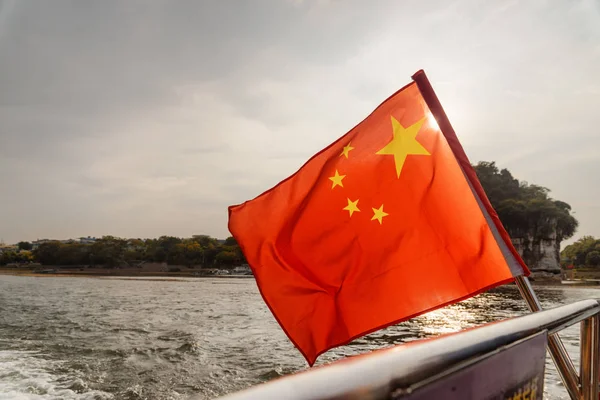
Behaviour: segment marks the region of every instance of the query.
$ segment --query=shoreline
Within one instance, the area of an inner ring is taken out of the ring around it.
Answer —
[[[254,275],[200,275],[190,272],[135,271],[127,271],[120,270],[110,271],[102,270],[93,272],[91,271],[82,271],[60,270],[52,273],[36,272],[32,270],[0,268],[0,275],[29,277],[52,278],[74,278],[120,279],[139,280],[145,280],[142,278],[166,278],[162,280],[176,280],[176,278],[217,278],[240,279],[245,279],[254,278]],[[156,281],[159,279],[145,279],[148,280]]]
[[[0,275],[48,278],[85,278],[108,279],[144,280],[159,281],[175,281],[179,278],[199,278],[244,279],[254,278],[254,275],[198,275],[196,271],[173,272],[159,271],[103,270],[92,271],[66,270],[60,270],[50,273],[36,272],[33,270],[20,269],[0,268]],[[596,288],[600,289],[600,284],[595,282],[575,281],[568,281],[571,283],[564,283],[564,281],[553,281],[543,280],[537,281],[531,280],[531,285],[539,287],[553,287],[576,288],[582,287],[589,288]],[[143,279],[145,278],[154,278],[152,279]],[[47,269],[54,269],[50,267]]]

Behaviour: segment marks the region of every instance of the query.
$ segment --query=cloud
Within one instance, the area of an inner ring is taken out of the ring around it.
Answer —
[[[0,235],[7,240],[111,234],[137,237],[205,233],[226,237],[227,206],[252,198],[296,171],[310,156],[349,130],[390,94],[409,81],[411,74],[422,67],[427,71],[471,159],[495,160],[522,179],[550,187],[556,197],[580,206],[581,233],[599,235],[600,223],[587,205],[600,195],[600,181],[592,172],[600,157],[592,149],[598,148],[596,105],[600,86],[595,67],[600,60],[600,9],[594,0],[557,4],[540,1],[489,4],[468,0],[451,2],[339,1],[147,1],[86,3],[62,0],[48,3],[0,1],[0,185],[3,189],[0,206]]]

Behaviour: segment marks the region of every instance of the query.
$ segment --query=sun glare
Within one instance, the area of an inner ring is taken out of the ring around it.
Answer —
[[[438,124],[431,112],[428,112],[426,116],[426,120],[425,124],[428,128],[439,131],[440,129]]]

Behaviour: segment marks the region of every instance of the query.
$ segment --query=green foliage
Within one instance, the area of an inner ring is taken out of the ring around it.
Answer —
[[[127,245],[127,240],[122,239],[111,236],[104,236],[91,245],[89,249],[89,259],[91,263],[95,265],[98,264],[112,267],[125,264],[125,253]],[[69,246],[77,246],[75,245],[66,245]]]
[[[16,244],[19,250],[24,250],[28,251],[32,250],[33,245],[29,242],[22,241]]]
[[[566,247],[561,253],[561,257],[563,261],[563,265],[572,265],[579,268],[588,266],[595,267],[600,267],[600,239],[597,239],[591,236],[585,236]]]
[[[509,234],[514,238],[526,238],[531,237],[538,241],[544,239],[550,238],[555,234],[558,242],[572,237],[579,223],[571,214],[571,208],[567,203],[553,199],[549,196],[550,190],[541,186],[520,182],[506,169],[499,170],[494,162],[479,162],[474,168],[483,187],[491,203]]]
[[[590,252],[589,252],[586,257],[586,263],[587,265],[596,266],[594,267],[600,266],[600,251],[595,250]]]
[[[231,236],[225,239],[225,245],[230,246],[237,246],[237,242],[235,238]]]
[[[71,266],[78,265],[82,265],[89,264],[91,257],[90,246],[76,243],[72,244],[64,244],[60,243],[56,257],[58,262],[62,265]]]
[[[207,235],[194,235],[192,239],[198,242],[201,246],[205,248],[210,246],[211,245],[215,246],[218,245],[218,240]]]
[[[178,243],[169,255],[169,264],[187,265],[189,267],[202,264],[204,260],[204,249],[198,242],[192,239],[186,239],[179,243]]]
[[[221,264],[224,265],[232,265],[238,261],[238,259],[237,254],[233,251],[227,250],[223,250],[216,255],[216,261]]]
[[[59,252],[61,247],[61,243],[57,241],[42,243],[34,252],[35,259],[42,264],[49,265],[58,265],[59,260]]]
[[[32,262],[34,259],[33,254],[29,251],[8,251],[6,252],[0,253],[0,265],[15,264],[19,264]]]
[[[245,262],[243,255],[236,242],[232,237],[221,243],[216,239],[206,235],[196,235],[191,238],[181,238],[169,236],[162,236],[157,239],[124,239],[111,236],[106,236],[97,240],[92,244],[49,242],[40,245],[31,257],[45,265],[60,265],[64,266],[87,265],[96,265],[106,267],[133,266],[146,262],[166,262],[171,265],[184,265],[190,267],[207,267],[220,266],[231,267]]]

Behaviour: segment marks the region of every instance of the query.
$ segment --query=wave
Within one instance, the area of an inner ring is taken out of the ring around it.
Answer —
[[[74,400],[103,400],[114,399],[110,393],[89,389],[81,378],[55,372],[61,368],[60,362],[44,359],[44,355],[38,352],[30,351],[0,350],[0,400],[53,400],[57,399]]]

